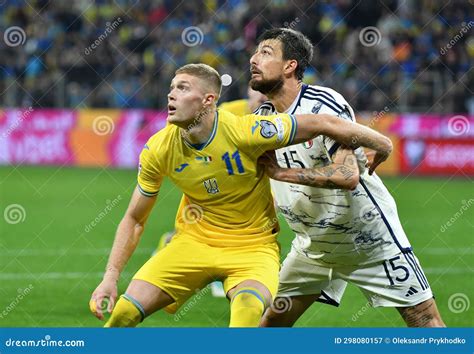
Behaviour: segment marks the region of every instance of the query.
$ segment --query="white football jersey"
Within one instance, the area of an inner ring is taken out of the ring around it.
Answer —
[[[401,225],[394,200],[377,175],[369,176],[365,166],[367,160],[363,149],[359,148],[355,151],[360,171],[360,182],[355,190],[325,189],[271,180],[274,197],[289,226],[297,234],[292,244],[297,251],[313,259],[317,259],[326,264],[339,265],[360,265],[384,260],[397,253],[411,249],[410,244]],[[299,94],[286,113],[294,114],[327,113],[355,122],[354,112],[342,95],[329,88],[304,84]],[[331,164],[331,157],[340,145],[328,137],[320,136],[307,142],[277,150],[276,154],[279,166],[289,168],[309,168],[322,167]],[[262,104],[254,113],[262,115],[268,115],[278,113],[269,101]]]

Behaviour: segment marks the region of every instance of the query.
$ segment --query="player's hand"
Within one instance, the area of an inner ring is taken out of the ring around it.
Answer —
[[[367,164],[366,162],[366,167],[370,168],[369,169],[369,175],[372,175],[377,167],[389,157],[390,153],[391,152],[376,152],[372,151],[367,153],[366,153],[368,160]]]
[[[278,164],[275,153],[274,151],[268,151],[261,155],[258,160],[258,163],[264,166],[266,174],[271,178],[274,178],[281,168]]]
[[[372,150],[365,148],[367,149],[364,149],[365,154],[367,159],[367,161],[365,165],[367,168],[372,164],[376,153]]]
[[[115,280],[105,277],[95,290],[92,295],[89,304],[90,309],[93,314],[100,320],[104,320],[104,314],[106,310],[109,313],[111,313],[114,307],[117,296],[117,284]]]

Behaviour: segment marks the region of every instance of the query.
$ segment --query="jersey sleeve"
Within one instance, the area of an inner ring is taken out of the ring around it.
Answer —
[[[239,145],[247,148],[252,153],[259,156],[266,151],[278,149],[293,144],[297,129],[297,125],[295,116],[291,114],[280,114],[265,116],[251,114],[240,118],[241,129],[238,135],[239,139]]]
[[[163,177],[159,170],[158,164],[153,152],[147,143],[144,147],[140,155],[139,162],[139,168],[137,180],[139,190],[141,194],[148,197],[152,197],[158,194],[163,178]]]
[[[335,111],[335,110],[326,105],[323,105],[318,113],[323,113],[328,114],[335,115],[341,118],[356,123],[354,113],[352,109],[348,104],[344,104],[342,110]],[[329,154],[330,157],[335,153],[340,146],[340,144],[332,139],[324,135],[323,139],[323,143]]]

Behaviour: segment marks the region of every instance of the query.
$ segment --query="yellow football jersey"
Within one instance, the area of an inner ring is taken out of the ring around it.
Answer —
[[[178,235],[186,234],[212,246],[241,246],[258,244],[274,241],[279,229],[271,195],[269,181],[262,167],[257,164],[257,159],[265,151],[278,149],[291,144],[296,133],[296,121],[294,115],[282,114],[264,117],[255,115],[237,116],[224,110],[217,110],[212,132],[207,142],[199,145],[192,145],[184,139],[179,128],[174,125],[168,125],[150,138],[141,153],[138,180],[139,189],[143,195],[153,196],[158,193],[163,177],[167,176],[184,194],[176,218],[176,228]]]
[[[241,116],[250,114],[252,113],[249,108],[247,99],[241,99],[239,100],[231,101],[222,103],[219,107],[221,110],[225,110],[230,112],[235,115]]]

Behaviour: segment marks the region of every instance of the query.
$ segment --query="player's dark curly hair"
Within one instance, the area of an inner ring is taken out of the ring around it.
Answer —
[[[286,28],[274,28],[265,31],[258,39],[258,43],[259,43],[265,40],[276,39],[282,43],[283,55],[283,60],[296,60],[298,64],[295,73],[298,80],[302,80],[306,69],[311,61],[313,56],[313,46],[310,40],[304,35],[301,32]]]

